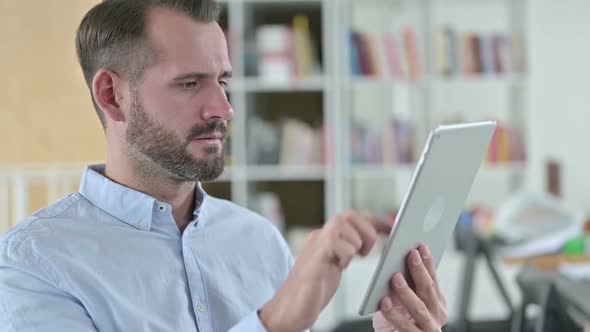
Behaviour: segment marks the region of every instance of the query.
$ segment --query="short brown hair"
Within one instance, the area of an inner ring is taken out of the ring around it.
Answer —
[[[157,7],[172,9],[185,14],[200,22],[213,22],[219,20],[220,7],[215,0],[105,0],[93,8],[84,16],[77,32],[76,41],[76,50],[86,83],[90,90],[95,109],[104,128],[106,128],[106,121],[92,94],[92,83],[94,76],[99,69],[105,68],[114,71],[135,85],[141,81],[144,70],[158,58],[156,52],[149,44],[144,35],[146,14],[149,9]]]

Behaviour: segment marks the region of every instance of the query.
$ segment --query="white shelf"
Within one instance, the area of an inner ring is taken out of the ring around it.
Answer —
[[[399,176],[412,176],[416,165],[412,163],[413,164],[373,165],[355,165],[350,167],[350,176],[365,178],[373,178]],[[480,169],[479,174],[484,175],[522,175],[526,170],[526,163],[522,162],[504,162],[506,163],[488,164],[484,164]]]
[[[295,181],[318,180],[324,180],[328,172],[327,171],[325,166],[321,165],[297,166],[265,165],[261,165],[259,166],[251,166],[245,167],[245,176],[247,180],[254,181]]]
[[[302,79],[297,79],[275,82],[262,80],[258,78],[238,78],[233,80],[230,86],[230,91],[262,92],[272,92],[321,91],[325,89],[329,82],[321,76]]]
[[[355,165],[351,167],[351,171],[350,175],[355,177],[364,178],[372,178],[391,177],[400,176],[398,175],[407,176],[411,176],[413,173],[415,168],[415,164],[396,164],[391,165]]]
[[[526,171],[526,162],[503,162],[505,163],[488,164],[484,164],[480,170],[481,173],[486,174],[499,174],[506,173],[506,175],[523,175]]]
[[[425,84],[424,80],[413,81],[409,80],[388,78],[389,77],[381,77],[359,76],[353,76],[350,81],[350,85],[354,88],[369,88],[392,87],[396,85],[410,86],[417,87],[421,87]]]
[[[467,85],[480,84],[495,84],[518,85],[523,85],[527,83],[526,75],[520,74],[482,74],[474,75],[470,76],[461,74],[461,75],[452,76],[446,77],[438,75],[430,79],[435,83],[442,84],[463,84]]]
[[[441,75],[429,76],[416,81],[401,79],[397,79],[386,77],[354,76],[350,78],[350,85],[354,88],[368,88],[391,87],[398,85],[413,87],[423,87],[430,83],[442,85],[458,85],[465,84],[465,85],[488,84],[524,85],[527,82],[526,75],[516,74],[480,74],[471,76],[460,74],[462,75],[450,76],[446,77]]]
[[[329,172],[324,165],[303,165],[299,166],[295,165],[291,166],[273,165],[252,165],[250,166],[240,166],[226,167],[222,175],[213,181],[216,182],[228,182],[234,179],[253,181],[294,181],[317,180],[324,180]]]

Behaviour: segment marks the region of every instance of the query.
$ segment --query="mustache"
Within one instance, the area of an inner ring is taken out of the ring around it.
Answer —
[[[198,138],[203,135],[210,134],[219,133],[225,138],[226,131],[228,126],[222,121],[213,121],[207,123],[196,125],[190,130],[187,139],[189,142]]]

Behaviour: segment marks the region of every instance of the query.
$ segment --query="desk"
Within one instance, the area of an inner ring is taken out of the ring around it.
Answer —
[[[575,281],[565,277],[557,272],[553,271],[541,271],[532,267],[525,267],[518,275],[517,280],[523,292],[523,297],[534,303],[542,303],[542,299],[548,286],[553,283],[564,304],[567,312],[574,321],[580,325],[585,327],[584,331],[590,331],[590,282],[586,281],[585,282]]]

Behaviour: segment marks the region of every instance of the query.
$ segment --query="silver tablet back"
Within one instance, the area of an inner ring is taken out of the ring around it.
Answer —
[[[441,126],[431,132],[415,171],[409,188],[398,213],[395,226],[384,249],[358,313],[365,315],[378,311],[380,300],[389,293],[389,280],[395,272],[402,272],[406,275],[405,261],[408,253],[422,243],[428,245],[434,257],[437,267],[449,241],[477,173],[484,159],[496,125],[493,121],[466,124]]]

